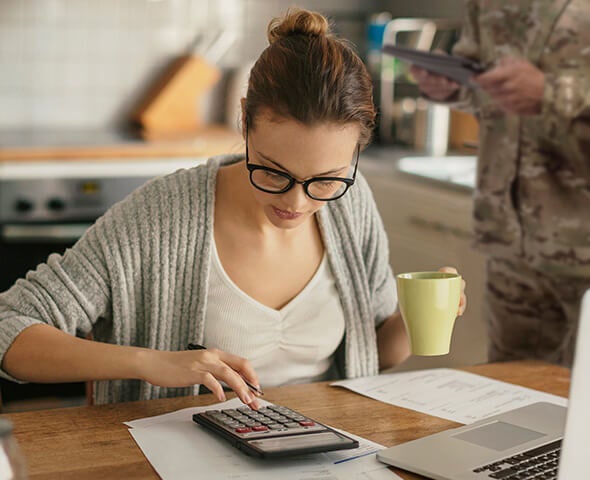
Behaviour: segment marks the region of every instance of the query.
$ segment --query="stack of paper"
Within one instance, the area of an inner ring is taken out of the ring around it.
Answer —
[[[356,449],[300,456],[287,459],[272,460],[250,457],[231,446],[228,442],[192,421],[192,415],[201,411],[214,409],[237,408],[243,406],[237,398],[225,402],[213,405],[185,409],[163,415],[125,422],[130,428],[130,433],[154,468],[162,479],[179,480],[201,478],[212,480],[275,480],[279,478],[283,480],[360,480],[402,480],[376,459],[375,453],[385,447],[345,432],[343,433],[359,440],[360,447]],[[263,406],[270,403],[262,401]]]

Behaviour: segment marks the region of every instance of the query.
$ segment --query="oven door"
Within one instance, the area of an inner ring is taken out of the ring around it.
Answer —
[[[27,272],[35,269],[38,264],[45,262],[51,253],[62,253],[74,244],[91,224],[89,221],[78,223],[44,223],[0,224],[0,292],[5,291],[13,285],[17,279],[25,277]],[[0,378],[0,387],[3,412],[44,408],[61,407],[86,403],[86,385],[82,383],[54,384],[17,384]]]
[[[0,225],[0,254],[2,275],[0,275],[0,292],[6,290],[19,278],[23,278],[28,271],[33,269],[39,264],[45,262],[51,253],[61,253],[74,244],[92,223],[88,223],[34,224],[8,224]]]

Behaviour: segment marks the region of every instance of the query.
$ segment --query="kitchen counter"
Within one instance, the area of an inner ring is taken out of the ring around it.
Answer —
[[[135,137],[108,131],[84,132],[35,132],[19,131],[21,132],[0,131],[0,162],[16,162],[58,160],[63,161],[75,161],[87,159],[100,159],[104,161],[126,159],[139,159],[153,157],[163,159],[171,157],[208,157],[224,153],[236,153],[244,150],[243,141],[240,133],[222,126],[208,126],[189,139],[179,140],[158,140],[148,141]]]
[[[146,164],[167,162],[178,163],[182,167],[194,160],[207,158],[219,154],[244,152],[243,139],[238,132],[222,126],[208,126],[188,140],[157,140],[149,141],[112,131],[78,132],[24,131],[14,132],[0,131],[0,165],[5,169],[19,167],[30,162],[50,162],[53,169],[55,164],[61,164],[62,169],[68,169],[67,165],[73,163],[109,163]],[[435,158],[427,155],[423,152],[399,146],[374,144],[361,154],[360,170],[387,175],[401,175],[418,182],[425,182],[438,187],[471,193],[475,184],[476,156],[450,155]]]
[[[375,174],[402,176],[412,180],[441,188],[450,189],[471,194],[475,186],[476,166],[477,160],[475,156],[451,154],[445,156],[435,157],[428,155],[424,152],[396,146],[372,145],[362,154],[360,167],[362,171]]]

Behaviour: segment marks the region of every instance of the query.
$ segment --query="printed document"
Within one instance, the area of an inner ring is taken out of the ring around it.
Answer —
[[[468,424],[493,415],[541,401],[567,406],[566,398],[511,384],[475,374],[453,369],[439,368],[433,369],[386,374],[334,382],[331,386],[340,386],[366,396],[383,402],[461,423]]]
[[[211,409],[238,408],[245,406],[235,397],[225,402],[203,407],[196,407],[179,410],[168,414],[125,422],[132,436],[148,460],[163,480],[179,480],[201,478],[212,480],[295,480],[385,480],[402,480],[376,459],[376,452],[385,447],[345,432],[341,432],[358,440],[361,446],[355,449],[299,456],[286,459],[265,460],[249,456],[238,450],[216,434],[193,422],[192,414]],[[261,401],[261,405],[269,405],[269,402]]]

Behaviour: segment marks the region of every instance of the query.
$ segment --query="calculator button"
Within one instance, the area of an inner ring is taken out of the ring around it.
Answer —
[[[235,429],[236,433],[247,433],[252,431],[252,429],[248,427],[240,427]]]
[[[299,425],[307,427],[316,425],[315,424],[315,422],[308,420],[304,420],[306,421],[301,421],[300,420]]]
[[[257,426],[253,426],[252,429],[254,431],[259,431],[257,432],[263,431],[267,431],[268,429],[268,427],[264,425],[259,425]]]
[[[297,421],[297,422],[306,420],[306,418],[301,415],[291,415],[290,418],[295,421]]]

